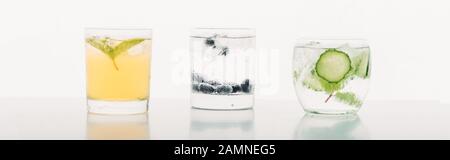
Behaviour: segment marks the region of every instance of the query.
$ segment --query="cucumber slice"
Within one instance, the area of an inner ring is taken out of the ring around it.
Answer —
[[[354,74],[359,77],[361,78],[365,78],[369,77],[369,68],[370,58],[369,53],[363,53],[359,55],[352,58],[352,66],[355,70]]]
[[[352,67],[351,66],[351,61],[349,56],[344,52],[334,49],[329,49],[320,55],[320,56],[315,68],[318,76],[323,79],[331,83],[337,83],[346,78],[347,73],[348,74]]]

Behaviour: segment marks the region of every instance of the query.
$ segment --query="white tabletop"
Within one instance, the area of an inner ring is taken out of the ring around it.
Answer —
[[[67,99],[5,98],[0,100],[0,139],[280,139],[284,140],[297,139],[450,139],[450,107],[435,101],[368,101],[356,116],[330,116],[306,115],[297,101],[271,101],[257,100],[253,110],[235,111],[212,111],[191,109],[188,100],[176,99],[152,99],[150,103],[150,110],[148,114],[124,116],[108,116],[88,114],[84,99]]]

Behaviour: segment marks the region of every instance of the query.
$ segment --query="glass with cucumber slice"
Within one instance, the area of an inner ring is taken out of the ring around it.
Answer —
[[[293,74],[294,84],[298,99],[305,111],[312,113],[325,114],[347,114],[356,113],[361,107],[368,90],[370,75],[370,49],[365,40],[352,40],[346,39],[344,40],[300,40],[297,44],[294,50],[293,63]]]

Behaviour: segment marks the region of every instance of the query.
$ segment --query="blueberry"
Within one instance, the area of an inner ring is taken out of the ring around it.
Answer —
[[[245,81],[241,84],[241,88],[243,92],[248,93],[251,91],[252,87],[250,83],[249,79],[248,79],[244,80]]]
[[[198,92],[199,90],[199,84],[192,84],[192,91]]]
[[[215,42],[212,38],[208,38],[205,40],[205,44],[208,46],[213,46],[215,49]]]
[[[241,86],[238,84],[233,84],[231,85],[233,90],[232,89],[232,93],[240,92],[241,90]]]
[[[228,85],[219,85],[216,90],[219,94],[228,94],[232,92],[233,90],[232,86]]]
[[[214,92],[215,90],[214,86],[211,85],[207,83],[200,83],[198,87],[199,91],[203,92],[201,93],[209,94]]]

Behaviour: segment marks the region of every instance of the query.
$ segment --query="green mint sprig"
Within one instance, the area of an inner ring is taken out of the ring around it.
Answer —
[[[107,56],[111,58],[113,64],[116,70],[120,70],[119,69],[116,63],[115,58],[129,49],[139,44],[144,41],[146,40],[142,38],[137,38],[129,39],[125,40],[114,46],[113,47],[111,43],[111,39],[107,37],[103,38],[100,39],[95,37],[85,39],[87,40],[85,41],[93,47],[96,48],[107,55]]]
[[[343,80],[335,83],[336,82],[329,82],[323,79],[319,76],[317,74],[315,70],[313,69],[310,73],[306,75],[303,81],[303,85],[308,88],[315,91],[323,91],[330,94],[343,88],[344,85],[346,81]]]
[[[335,98],[340,101],[347,104],[354,106],[360,107],[362,105],[362,101],[358,99],[358,98],[354,93],[348,92],[338,92],[335,94]]]

